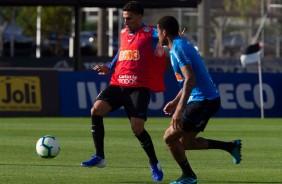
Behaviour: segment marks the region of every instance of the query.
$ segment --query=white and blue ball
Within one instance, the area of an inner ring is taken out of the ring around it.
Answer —
[[[44,135],[46,136],[42,136],[37,142],[36,147],[37,154],[43,158],[53,158],[57,156],[59,154],[60,150],[60,146],[59,142],[56,138],[56,137],[49,135]]]

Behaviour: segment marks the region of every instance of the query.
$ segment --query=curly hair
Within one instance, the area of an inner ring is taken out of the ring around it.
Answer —
[[[170,35],[175,36],[179,34],[179,25],[177,19],[172,16],[165,16],[160,19],[159,18],[158,24],[160,29],[163,29],[167,31]]]
[[[123,8],[123,11],[127,11],[132,12],[139,14],[143,16],[144,12],[144,9],[142,5],[137,1],[130,1],[130,2],[126,4]]]

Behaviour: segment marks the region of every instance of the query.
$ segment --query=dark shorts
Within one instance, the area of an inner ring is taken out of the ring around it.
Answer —
[[[211,116],[212,117],[217,112],[220,107],[220,97],[219,97],[212,100],[208,100],[189,102],[186,106],[183,116],[183,130],[187,132],[197,132],[204,131],[205,128]]]
[[[114,111],[118,109],[123,106],[127,114],[128,118],[133,117],[141,118],[142,119],[147,120],[147,114],[148,106],[150,102],[150,91],[148,88],[140,87],[137,88],[112,85],[109,85],[108,87],[97,96],[96,100],[102,100],[108,102],[112,107],[111,111]]]

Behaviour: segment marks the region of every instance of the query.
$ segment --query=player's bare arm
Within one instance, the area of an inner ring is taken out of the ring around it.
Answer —
[[[185,66],[181,67],[181,71],[183,74],[185,79],[182,91],[182,93],[177,96],[180,96],[179,101],[175,110],[172,117],[172,121],[171,123],[174,129],[178,130],[182,129],[183,124],[182,121],[183,112],[189,97],[192,90],[194,86],[195,82],[195,77],[193,73],[192,65],[188,64],[189,65],[183,65]]]
[[[167,103],[163,109],[163,112],[167,115],[172,115],[174,113],[178,103],[181,95],[182,93],[182,88],[178,93],[175,98]]]

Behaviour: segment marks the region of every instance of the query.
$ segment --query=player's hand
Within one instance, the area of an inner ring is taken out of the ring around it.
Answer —
[[[167,115],[172,115],[174,112],[176,108],[176,105],[178,104],[174,104],[173,101],[171,101],[167,103],[163,109],[163,112]]]
[[[95,65],[97,66],[93,67],[93,70],[98,71],[98,75],[108,75],[106,74],[110,73],[110,71],[111,71],[109,67],[105,65]]]

